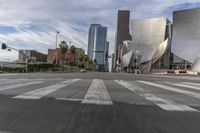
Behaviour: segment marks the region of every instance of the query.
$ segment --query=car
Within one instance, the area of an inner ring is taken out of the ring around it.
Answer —
[[[80,71],[81,73],[85,73],[86,71],[86,69],[81,69]]]

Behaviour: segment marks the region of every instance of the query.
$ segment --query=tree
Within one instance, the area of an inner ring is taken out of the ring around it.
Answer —
[[[76,59],[76,54],[75,54],[76,52],[76,48],[73,44],[70,48],[71,54],[75,55],[74,56],[73,55],[74,59],[73,60],[76,65],[76,63],[75,59]]]
[[[60,50],[62,55],[63,55],[62,62],[63,60],[63,64],[64,64],[65,56],[64,55],[68,50],[68,43],[67,45],[66,40],[65,42],[64,40],[60,42],[59,45]]]
[[[75,54],[76,50],[76,48],[73,44],[70,48],[71,53],[74,54]]]
[[[80,62],[83,62],[84,60],[84,56],[86,55],[82,54],[81,54],[79,58]]]
[[[88,55],[85,55],[84,58],[85,62],[88,62],[89,58]]]
[[[89,60],[88,63],[89,64],[91,65],[92,63],[93,65],[93,61],[91,60]]]

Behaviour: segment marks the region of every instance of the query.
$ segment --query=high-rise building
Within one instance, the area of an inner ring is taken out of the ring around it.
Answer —
[[[109,42],[107,40],[106,44],[105,55],[105,71],[107,71],[108,73],[109,69],[109,60],[108,62],[109,54]]]
[[[90,60],[93,60],[94,44],[95,32],[95,28],[97,27],[101,27],[101,25],[99,24],[91,24],[89,31],[88,40],[88,50],[87,54]]]
[[[105,56],[106,52],[107,36],[107,27],[96,27],[95,30],[94,45],[93,59],[97,65],[97,69],[100,70],[105,70]]]
[[[102,71],[107,71],[109,66],[108,60],[109,42],[107,42],[107,27],[104,27],[99,24],[91,24],[89,31],[88,44],[88,55],[90,60],[94,61],[96,65],[96,69]]]
[[[116,66],[121,64],[121,50],[123,45],[123,41],[130,40],[131,40],[131,36],[129,30],[130,15],[130,11],[126,10],[119,10],[118,13],[117,28],[115,47],[115,68]]]
[[[114,59],[115,55],[113,52],[112,57],[112,66],[111,71],[114,72],[115,70],[115,66],[114,68],[115,64],[114,66],[115,62],[115,57]]]

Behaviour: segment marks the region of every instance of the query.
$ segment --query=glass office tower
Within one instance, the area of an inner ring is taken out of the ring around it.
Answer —
[[[95,28],[97,27],[101,27],[101,25],[99,24],[91,24],[89,31],[88,40],[88,50],[87,54],[90,60],[93,60],[94,44],[95,32]]]
[[[107,27],[97,27],[95,28],[94,41],[94,46],[93,59],[97,65],[97,69],[100,70],[104,70],[105,68],[105,61],[106,61],[105,57],[106,51],[107,35]]]

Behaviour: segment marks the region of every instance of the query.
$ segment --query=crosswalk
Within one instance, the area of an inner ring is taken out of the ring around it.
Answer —
[[[54,98],[55,100],[66,101],[74,101],[79,102],[83,104],[108,105],[113,105],[122,99],[126,102],[130,104],[133,97],[138,96],[148,105],[149,103],[158,107],[163,110],[170,111],[199,112],[200,102],[200,83],[184,82],[173,83],[173,82],[159,82],[142,81],[140,80],[136,81],[114,80],[106,81],[102,79],[88,79],[90,80],[82,79],[27,79],[17,79],[13,80],[9,79],[0,79],[0,95],[6,95],[12,91],[12,95],[8,95],[11,99],[20,100],[39,100],[43,98]],[[136,104],[140,104],[137,99],[133,101]],[[112,86],[115,84],[118,86],[118,89]],[[23,90],[21,94],[19,94],[20,90]],[[182,102],[181,98],[186,100]],[[174,98],[175,95],[178,96]],[[115,98],[119,98],[119,100]],[[182,98],[177,97],[179,96]],[[112,84],[109,83],[112,82]]]

